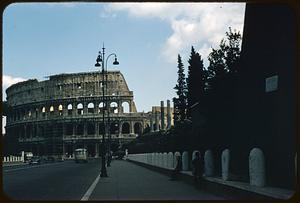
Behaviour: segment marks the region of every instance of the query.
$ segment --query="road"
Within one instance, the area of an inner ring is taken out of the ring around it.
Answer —
[[[99,178],[101,161],[98,159],[89,161],[87,164],[77,164],[72,161],[68,161],[41,165],[16,167],[11,168],[7,167],[3,168],[3,182],[4,192],[11,198],[17,200],[188,200],[221,199],[223,198],[199,190],[189,184],[179,181],[170,181],[168,177],[164,175],[126,161],[120,160],[115,160],[111,163],[111,167],[107,168],[109,177],[105,178]]]
[[[29,165],[21,167],[13,167],[11,168],[7,167],[3,168],[3,187],[4,193],[8,195],[11,199],[22,200],[80,200],[99,173],[101,164],[100,163],[100,159],[95,159],[90,161],[86,164],[82,163],[77,164],[73,161],[69,161],[45,164],[37,165]]]

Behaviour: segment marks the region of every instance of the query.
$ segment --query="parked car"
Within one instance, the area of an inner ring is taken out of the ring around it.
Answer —
[[[42,160],[41,158],[37,156],[33,156],[29,161],[29,164],[41,164]]]

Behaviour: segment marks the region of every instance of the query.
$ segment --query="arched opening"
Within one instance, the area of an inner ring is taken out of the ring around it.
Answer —
[[[103,111],[104,103],[102,102],[100,102],[99,106],[98,113],[102,113]]]
[[[112,102],[111,104],[110,102],[110,112],[113,113],[118,113],[118,104],[116,102]]]
[[[79,115],[83,115],[83,104],[81,103],[80,102],[77,106],[77,114]]]
[[[65,131],[66,135],[73,135],[73,124],[69,123],[67,124],[66,125],[66,133]]]
[[[61,103],[58,108],[59,112],[59,115],[62,116],[63,114],[63,107]]]
[[[113,134],[119,134],[119,123],[116,122],[112,122],[110,125],[110,133]]]
[[[126,122],[122,124],[122,134],[129,134],[130,132],[130,126],[128,122]]]
[[[84,133],[84,125],[80,123],[81,124],[77,124],[76,129],[76,135],[83,135]]]
[[[68,104],[67,108],[68,112],[68,115],[72,115],[72,108],[73,110],[72,104]]]
[[[45,117],[46,113],[46,108],[44,107],[42,107],[42,116]]]
[[[31,118],[31,110],[28,110],[28,117]]]
[[[130,112],[129,103],[127,102],[123,102],[122,105],[123,113],[129,113]]]
[[[94,113],[94,104],[93,103],[89,103],[88,106],[88,113],[92,113],[90,114]]]
[[[141,135],[142,131],[142,127],[141,123],[138,122],[134,124],[134,133],[140,135]]]
[[[49,112],[50,110],[50,115],[53,115],[54,113],[54,107],[52,106],[50,106]]]
[[[94,135],[95,133],[95,124],[93,123],[88,123],[87,126],[87,134],[90,135]]]
[[[103,123],[99,123],[99,135],[103,135],[105,132],[105,127]]]

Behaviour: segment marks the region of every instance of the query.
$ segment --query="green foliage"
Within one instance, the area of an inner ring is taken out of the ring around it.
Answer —
[[[191,53],[190,58],[188,61],[189,65],[188,69],[187,86],[188,91],[187,92],[187,106],[188,104],[187,113],[187,118],[190,119],[191,117],[191,113],[189,108],[193,105],[198,102],[200,102],[202,96],[203,96],[205,89],[205,84],[206,80],[205,75],[206,77],[205,69],[203,64],[203,60],[201,58],[200,54],[195,52],[194,47],[191,48]]]
[[[186,97],[187,91],[186,80],[184,72],[184,68],[180,55],[178,55],[178,78],[176,86],[174,88],[178,97],[177,98],[173,98],[174,106],[174,120],[175,126],[177,122],[182,121],[186,118]]]

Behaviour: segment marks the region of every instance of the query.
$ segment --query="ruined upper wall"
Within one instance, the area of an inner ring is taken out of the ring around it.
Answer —
[[[98,70],[93,72],[85,72],[81,73],[65,74],[53,75],[49,77],[49,80],[39,81],[35,79],[29,80],[23,82],[17,83],[9,87],[6,91],[8,104],[13,106],[20,105],[28,103],[54,99],[60,99],[82,97],[98,96],[102,96],[102,76]],[[129,90],[126,82],[124,77],[120,71],[108,71],[107,78],[108,91],[105,95],[133,96],[133,92]]]

